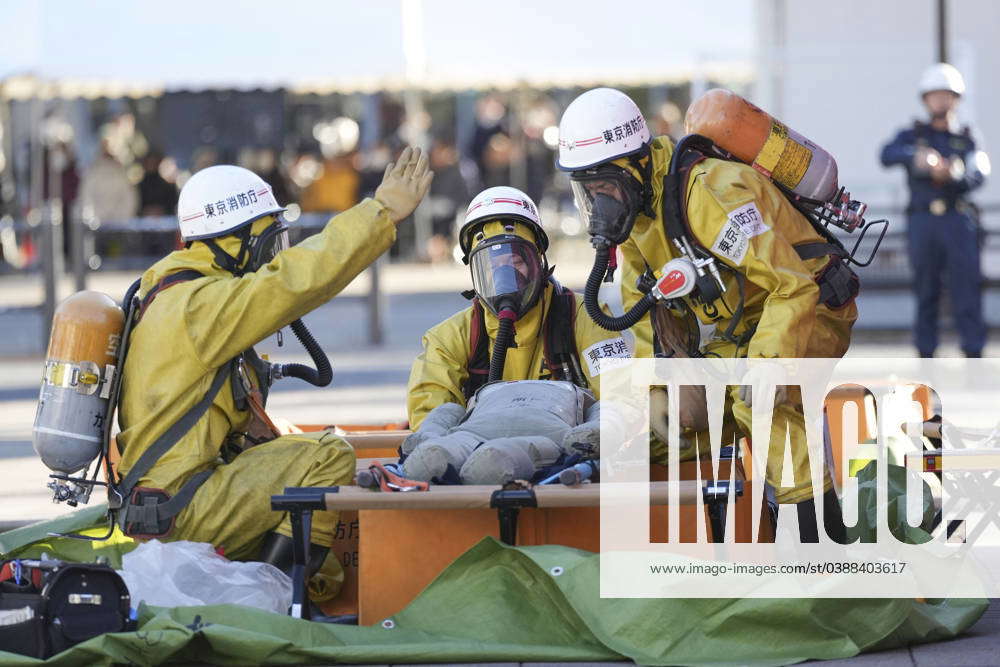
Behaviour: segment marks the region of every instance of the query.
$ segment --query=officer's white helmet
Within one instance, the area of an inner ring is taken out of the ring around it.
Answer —
[[[927,68],[920,79],[919,92],[921,96],[933,91],[946,90],[960,96],[964,94],[966,88],[963,76],[958,69],[948,63],[937,63]]]
[[[559,125],[559,146],[558,167],[565,171],[581,170],[638,152],[651,141],[651,135],[644,118],[637,105],[625,94],[618,90],[610,88],[596,88],[581,94],[565,110]]]
[[[181,235],[185,242],[228,235],[264,216],[279,213],[285,210],[276,200],[270,186],[253,172],[241,167],[229,165],[207,167],[196,173],[189,179],[180,192],[177,213]]]

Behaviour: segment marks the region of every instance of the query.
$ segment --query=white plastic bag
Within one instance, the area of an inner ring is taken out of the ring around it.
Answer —
[[[231,561],[217,554],[210,544],[184,541],[162,543],[156,539],[142,544],[123,557],[123,570],[119,572],[129,589],[133,605],[137,607],[140,600],[155,606],[192,606],[218,604],[240,604],[286,615],[292,599],[292,581],[288,576],[272,565],[264,563]]]

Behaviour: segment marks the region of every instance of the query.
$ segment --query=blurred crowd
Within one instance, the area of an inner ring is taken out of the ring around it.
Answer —
[[[238,147],[205,140],[185,152],[162,137],[167,134],[127,109],[103,117],[97,125],[98,146],[89,162],[81,161],[72,126],[57,111],[48,113],[42,125],[42,199],[57,202],[65,225],[83,223],[89,231],[105,227],[91,242],[97,260],[124,255],[157,256],[177,245],[176,236],[164,232],[161,217],[174,215],[178,190],[193,173],[216,164],[236,164],[253,170],[272,186],[278,200],[290,206],[289,220],[307,214],[343,211],[372,193],[386,166],[408,142],[427,147],[435,177],[427,202],[416,214],[416,224],[403,226],[391,256],[437,262],[454,259],[454,231],[473,193],[494,185],[516,185],[541,204],[554,234],[578,234],[568,184],[553,167],[560,96],[534,91],[530,93],[482,93],[466,103],[465,115],[458,109],[460,96],[453,95],[451,101],[414,105],[388,95],[379,96],[373,133],[370,114],[345,112],[344,108],[306,115],[305,121],[285,112],[284,127],[272,140]],[[681,113],[665,87],[651,94],[637,96],[653,105],[650,116],[657,133],[678,133]],[[31,205],[23,164],[16,193],[0,210],[8,220],[24,217]],[[127,222],[127,232],[108,233],[107,227],[118,229]],[[70,234],[64,233],[63,244],[68,257]],[[201,140],[212,135],[202,130]]]

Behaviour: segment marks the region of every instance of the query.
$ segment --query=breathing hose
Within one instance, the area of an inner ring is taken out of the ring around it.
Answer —
[[[598,301],[598,294],[609,264],[611,249],[608,245],[597,245],[594,265],[585,285],[584,296],[584,304],[588,314],[598,326],[611,331],[622,331],[635,325],[651,308],[655,303],[656,299],[651,293],[647,293],[624,315],[617,317],[609,316],[601,310]]]
[[[316,366],[315,369],[303,364],[293,363],[280,365],[280,375],[284,377],[293,377],[301,379],[317,387],[324,387],[330,384],[332,377],[332,369],[329,359],[300,318],[291,323],[291,329],[294,334],[308,352]]]
[[[514,310],[502,304],[498,316],[499,321],[497,334],[490,361],[490,368],[487,382],[494,382],[502,379],[504,371],[506,352],[513,342],[514,334],[514,325],[518,315]]]
[[[141,284],[141,279],[136,279],[127,290],[121,305],[122,309],[127,314],[132,303],[134,296],[138,291]]]

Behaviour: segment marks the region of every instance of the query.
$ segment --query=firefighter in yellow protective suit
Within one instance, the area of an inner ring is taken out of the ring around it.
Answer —
[[[289,486],[330,486],[351,483],[355,458],[349,443],[329,433],[280,436],[262,409],[275,369],[254,354],[252,346],[291,322],[296,333],[297,319],[329,300],[395,241],[395,225],[408,216],[426,193],[431,177],[425,157],[407,147],[395,165],[389,165],[375,196],[332,218],[323,230],[288,249],[281,208],[268,185],[251,171],[235,166],[210,167],[193,175],[179,194],[178,217],[186,247],[167,256],[144,273],[138,290],[139,320],[132,331],[125,366],[120,414],[123,428],[117,440],[122,452],[119,470],[125,505],[119,513],[119,524],[132,536],[156,536],[210,543],[233,559],[257,558],[290,569],[292,553],[291,527],[287,517],[270,510],[270,496]],[[324,560],[332,542],[337,513],[315,512],[311,530],[310,574],[322,565],[327,591],[310,590],[316,597],[332,597],[343,575],[336,557]],[[282,370],[302,378],[324,374],[302,366]]]
[[[713,339],[700,346],[695,322],[685,323],[693,335],[680,344],[676,318],[664,317],[664,306],[656,305],[653,314],[657,337],[648,314],[633,326],[637,341],[636,357],[654,354],[672,355],[763,358],[841,357],[846,352],[857,311],[854,301],[858,280],[843,262],[838,249],[825,240],[769,179],[748,165],[695,153],[682,155],[673,175],[670,170],[675,146],[668,136],[652,138],[639,109],[624,93],[605,87],[582,93],[566,110],[560,122],[559,168],[570,173],[574,194],[592,235],[600,235],[619,245],[624,262],[622,280],[626,311],[644,296],[636,279],[683,255],[678,245],[700,248],[714,264],[720,280],[703,281],[699,300],[685,295],[681,309],[706,325],[715,324]],[[766,477],[780,504],[797,504],[802,540],[814,541],[817,530],[806,442],[799,397],[778,383]],[[824,477],[824,502],[827,533],[843,536],[842,514],[828,475]],[[744,385],[730,394],[731,414],[745,435],[749,435],[751,395]],[[780,485],[786,427],[790,433],[794,486]],[[676,184],[674,193],[663,191],[672,182]],[[680,230],[672,239],[669,229]]]
[[[513,347],[503,349],[502,380],[548,379],[567,380],[590,390],[599,398],[599,367],[601,358],[628,358],[632,353],[621,335],[598,327],[583,311],[582,297],[560,287],[552,277],[544,254],[549,244],[534,203],[526,194],[514,188],[501,186],[487,189],[473,199],[458,237],[465,261],[470,265],[475,296],[474,304],[428,330],[423,337],[423,350],[412,366],[408,389],[409,426],[416,431],[430,410],[449,402],[465,406],[469,398],[488,380],[491,360],[496,360],[498,332],[503,318],[515,317]]]

